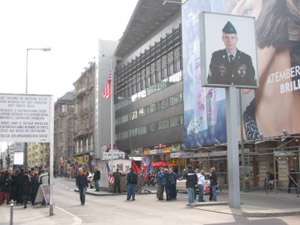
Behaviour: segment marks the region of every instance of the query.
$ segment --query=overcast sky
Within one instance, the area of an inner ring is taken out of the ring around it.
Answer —
[[[28,62],[28,75],[29,79],[28,94],[47,94],[54,95],[55,100],[63,95],[68,91],[73,90],[73,84],[79,77],[84,68],[97,55],[98,39],[109,40],[119,40],[126,27],[138,0],[0,0],[0,93],[19,93],[24,94],[26,87],[26,48],[51,48],[51,52],[35,51],[29,51]],[[6,143],[0,143],[0,152],[6,148]]]
[[[25,93],[26,82],[26,48],[51,48],[51,52],[35,51],[29,51],[28,64],[28,75],[29,79],[28,94],[49,94],[54,95],[55,100],[63,95],[68,91],[73,90],[73,84],[79,77],[85,66],[96,56],[97,52],[98,39],[109,40],[119,40],[127,25],[131,15],[136,5],[137,0],[0,0],[0,7],[0,93]]]

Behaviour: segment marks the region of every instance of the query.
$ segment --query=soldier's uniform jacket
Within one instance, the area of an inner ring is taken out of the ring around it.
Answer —
[[[251,57],[245,53],[237,49],[235,57],[232,63],[229,62],[227,53],[226,49],[222,49],[213,53],[209,68],[208,80],[208,84],[216,84],[239,85],[249,85],[253,86],[256,85],[255,78],[255,71],[253,66]]]

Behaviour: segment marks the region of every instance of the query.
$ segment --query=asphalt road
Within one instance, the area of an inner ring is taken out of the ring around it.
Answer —
[[[236,215],[227,214],[226,212],[214,212],[201,209],[201,207],[193,208],[187,207],[187,194],[178,194],[178,200],[169,202],[161,201],[157,201],[155,195],[136,195],[136,201],[126,201],[126,195],[112,196],[98,196],[86,195],[86,206],[80,206],[79,193],[75,192],[75,180],[65,180],[59,178],[55,179],[54,192],[54,202],[57,209],[64,211],[66,216],[70,217],[71,224],[107,224],[112,225],[116,224],[127,225],[137,224],[166,225],[170,224],[174,225],[179,224],[224,224],[228,225],[235,224],[267,224],[277,225],[290,224],[299,224],[300,216],[288,216],[272,218],[248,218]],[[300,198],[291,197],[285,198],[279,196],[275,198],[270,198],[270,196],[253,196],[249,194],[241,197],[244,204],[248,204],[252,207],[265,207],[269,204],[278,204],[278,208],[283,207],[300,207]],[[226,201],[228,195],[222,194],[217,196],[219,201]]]

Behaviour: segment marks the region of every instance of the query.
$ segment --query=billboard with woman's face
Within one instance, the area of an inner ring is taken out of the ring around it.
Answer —
[[[222,89],[201,87],[201,62],[199,42],[199,31],[196,35],[195,26],[200,28],[199,19],[199,14],[204,11],[254,17],[255,23],[257,62],[257,89],[243,89],[242,93],[243,127],[248,140],[260,139],[262,135],[266,137],[282,135],[282,129],[286,130],[291,134],[300,133],[300,119],[298,119],[300,104],[300,12],[299,1],[289,0],[242,0],[213,1],[189,0],[182,7],[183,62],[184,70],[184,137],[185,147],[190,148],[214,144],[218,141],[226,143],[225,95]],[[220,34],[218,29],[215,34]]]

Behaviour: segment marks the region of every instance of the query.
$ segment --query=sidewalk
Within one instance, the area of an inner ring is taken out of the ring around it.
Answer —
[[[218,202],[211,202],[207,201],[203,203],[195,203],[194,206],[195,209],[208,211],[226,214],[239,215],[247,217],[272,217],[281,216],[300,215],[300,197],[296,197],[296,194],[289,194],[285,192],[278,192],[270,191],[267,196],[266,191],[260,190],[255,190],[247,192],[241,192],[241,209],[233,209],[229,207],[229,197],[228,190],[224,190],[217,193],[218,197]],[[126,195],[126,191],[120,194],[116,194],[106,191],[102,190],[99,192],[97,192],[93,189],[88,189],[87,194],[97,196],[111,196]],[[156,188],[146,186],[144,194],[156,194]],[[179,193],[182,197],[182,199],[185,199],[186,193]],[[207,194],[204,198],[208,199]]]
[[[30,204],[25,210],[21,205],[19,206],[14,206],[13,217],[13,224],[32,225],[58,225],[63,224],[61,225],[71,224],[75,225],[77,224],[81,224],[81,220],[77,217],[74,217],[64,210],[58,207],[54,207],[54,215],[49,216],[49,207],[37,207],[33,208]],[[10,225],[10,205],[0,205],[0,225]]]

